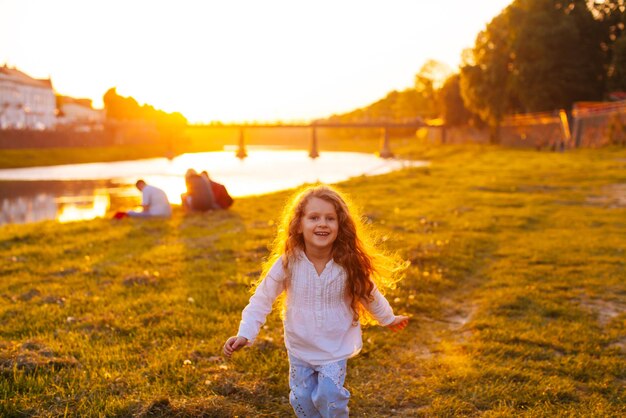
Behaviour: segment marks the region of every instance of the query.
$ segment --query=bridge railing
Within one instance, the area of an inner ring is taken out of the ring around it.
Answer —
[[[378,129],[380,132],[380,138],[378,154],[382,158],[393,158],[394,156],[390,144],[390,130],[395,129],[416,129],[427,126],[424,122],[400,123],[393,122],[381,123],[342,123],[324,122],[308,124],[266,124],[262,123],[252,124],[226,124],[204,125],[194,125],[189,128],[208,129],[233,129],[238,131],[238,144],[236,154],[238,158],[244,158],[247,156],[246,143],[246,132],[257,129],[306,129],[310,130],[309,153],[310,158],[317,158],[319,155],[319,150],[318,129],[341,129],[358,128]]]

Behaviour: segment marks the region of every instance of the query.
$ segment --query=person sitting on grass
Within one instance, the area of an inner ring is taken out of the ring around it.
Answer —
[[[181,195],[181,200],[184,211],[197,211],[202,212],[219,208],[214,198],[210,185],[193,169],[188,169],[185,175],[185,179],[187,192]]]
[[[284,306],[284,337],[290,364],[289,380],[291,404],[297,417],[347,417],[350,393],[344,386],[348,359],[358,354],[362,347],[361,321],[370,323],[372,319],[396,332],[406,328],[409,317],[395,314],[390,305],[378,288],[382,285],[391,285],[408,264],[393,257],[384,255],[373,246],[373,241],[363,230],[359,217],[352,214],[345,199],[339,192],[327,186],[318,186],[306,189],[292,198],[291,203],[285,207],[271,255],[263,270],[262,278],[244,311],[237,335],[229,338],[224,345],[223,352],[229,358],[238,350],[254,341],[272,308],[274,300],[284,292],[286,296]]]
[[[228,209],[234,202],[232,198],[229,194],[225,186],[210,179],[209,175],[207,171],[202,171],[200,174],[203,179],[209,186],[211,190],[212,195],[216,204],[216,209]]]
[[[163,190],[154,186],[148,185],[142,178],[135,183],[136,188],[142,192],[142,211],[138,211],[118,212],[114,215],[114,219],[121,219],[126,217],[143,218],[157,217],[167,218],[172,215],[172,210],[167,196]]]

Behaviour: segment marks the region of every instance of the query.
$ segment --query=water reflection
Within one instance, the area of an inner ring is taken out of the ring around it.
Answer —
[[[325,152],[314,160],[309,158],[306,151],[250,150],[248,157],[242,162],[230,151],[205,153],[185,154],[170,160],[164,158],[133,161],[0,170],[0,224],[33,222],[48,219],[55,219],[61,222],[91,219],[105,216],[112,211],[132,209],[140,203],[140,192],[133,186],[138,178],[163,189],[173,204],[180,204],[180,195],[185,192],[184,172],[191,167],[198,171],[207,170],[215,181],[225,184],[233,197],[261,194],[296,187],[304,183],[322,182],[335,183],[355,176],[381,174],[409,166],[421,166],[424,162],[394,160],[382,160],[371,154],[336,152]]]
[[[45,194],[39,194],[33,197],[19,197],[14,199],[2,198],[0,204],[0,224],[13,223],[27,223],[56,218],[57,210],[57,205],[53,195]]]
[[[94,194],[91,198],[87,196],[81,196],[75,197],[67,196],[56,199],[60,209],[56,219],[61,222],[66,222],[82,220],[87,220],[105,216],[110,206],[110,198],[108,193],[104,190],[96,190]]]
[[[26,223],[52,219],[64,222],[93,219],[93,218],[105,216],[110,207],[111,197],[117,188],[113,183],[98,181],[19,181],[17,182],[0,182],[0,225],[11,223]]]

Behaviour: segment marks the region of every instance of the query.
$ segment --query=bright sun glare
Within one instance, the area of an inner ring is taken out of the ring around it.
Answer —
[[[402,89],[412,86],[415,74],[427,59],[436,59],[454,67],[458,64],[462,49],[471,46],[479,30],[511,0],[491,0],[477,7],[473,2],[458,0],[443,3],[400,0],[392,2],[374,1],[341,1],[294,2],[288,0],[208,2],[123,1],[119,0],[84,2],[35,0],[31,1],[3,0],[0,4],[0,63],[6,62],[36,77],[52,77],[54,87],[60,94],[92,98],[96,106],[102,106],[102,96],[109,87],[117,86],[119,94],[135,97],[140,103],[148,103],[169,112],[180,111],[192,122],[260,120],[307,120],[352,110],[378,100],[394,89]]]

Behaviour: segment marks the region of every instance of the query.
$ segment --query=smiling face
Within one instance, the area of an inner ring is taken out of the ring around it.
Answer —
[[[333,244],[337,237],[338,231],[338,217],[335,207],[332,203],[317,197],[311,197],[305,206],[303,215],[300,220],[300,231],[303,235],[305,250],[310,251],[331,251]]]

